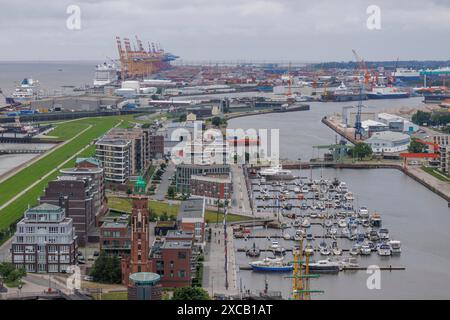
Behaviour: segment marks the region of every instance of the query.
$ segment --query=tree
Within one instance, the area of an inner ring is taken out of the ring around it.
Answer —
[[[169,186],[168,191],[168,197],[169,199],[173,199],[175,196],[176,192],[176,188],[173,186]]]
[[[371,155],[372,155],[372,151],[371,147],[367,144],[362,142],[358,142],[351,150],[352,156],[357,158],[360,160]]]
[[[14,265],[12,263],[6,262],[2,262],[4,263],[0,263],[0,277],[7,283],[11,283],[19,281],[24,277],[26,276],[26,271],[24,268],[16,269]]]
[[[221,118],[216,116],[217,117],[212,118],[212,121],[211,121],[214,126],[219,127],[221,123],[222,123]]]
[[[122,276],[121,271],[120,259],[116,256],[109,256],[103,253],[102,253],[95,262],[90,274],[94,279],[95,282],[114,284],[121,283]]]
[[[178,119],[178,122],[185,122],[187,119],[187,114],[181,114]]]
[[[431,113],[418,110],[412,117],[412,122],[418,125],[431,125]]]
[[[181,288],[177,288],[174,292],[174,296],[173,294],[172,300],[210,300],[210,298],[208,294],[203,288],[199,287],[183,287]]]
[[[427,152],[424,150],[428,147],[426,145],[418,141],[416,140],[418,139],[412,138],[410,144],[408,148],[408,151],[412,153],[422,153]]]

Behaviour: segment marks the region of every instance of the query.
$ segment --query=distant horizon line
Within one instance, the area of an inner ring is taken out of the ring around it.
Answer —
[[[175,66],[181,64],[187,64],[191,63],[200,64],[237,63],[241,64],[246,63],[273,64],[277,63],[282,64],[309,64],[332,63],[352,63],[350,62],[358,63],[357,61],[351,60],[305,60],[283,59],[179,59],[172,64]],[[26,59],[0,59],[0,63],[34,63],[38,62],[53,63],[76,62],[107,62],[112,60],[110,59],[32,59],[34,60]],[[398,60],[400,62],[450,62],[450,59],[408,59],[406,60]],[[397,62],[397,60],[363,60],[367,63],[370,62]],[[117,61],[120,59],[113,59],[113,61]]]

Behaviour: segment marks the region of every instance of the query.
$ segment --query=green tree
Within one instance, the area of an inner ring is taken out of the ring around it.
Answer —
[[[211,121],[214,126],[219,127],[221,123],[222,123],[221,118],[216,116],[217,117],[212,118],[212,121]]]
[[[26,271],[24,268],[16,269],[14,265],[12,263],[6,262],[2,262],[4,263],[0,263],[0,276],[6,283],[10,283],[19,281],[24,277],[26,276]]]
[[[185,114],[181,114],[178,119],[178,122],[185,122],[187,119],[187,114],[183,113]]]
[[[361,160],[366,157],[368,157],[372,155],[372,151],[371,147],[367,144],[362,142],[358,142],[351,150],[351,152],[352,156],[357,158],[360,160]]]
[[[431,122],[431,113],[418,110],[412,117],[413,124],[414,123],[418,125],[433,125],[429,122]]]
[[[408,151],[412,153],[420,153],[427,152],[424,150],[428,147],[426,145],[418,141],[416,140],[418,139],[412,138],[410,144],[408,148]]]
[[[210,298],[208,294],[203,288],[199,287],[181,287],[183,288],[179,288],[175,289],[174,294],[172,298],[172,300],[210,300]]]
[[[117,256],[109,256],[103,253],[102,253],[95,262],[90,274],[94,279],[95,282],[114,284],[121,283],[121,278],[122,278],[120,261]]]
[[[169,199],[173,199],[175,196],[176,192],[176,188],[173,186],[169,186],[168,191],[168,197]]]

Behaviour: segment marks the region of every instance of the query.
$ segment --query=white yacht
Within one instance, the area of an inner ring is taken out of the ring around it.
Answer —
[[[384,229],[386,228],[382,229],[379,229],[378,233],[380,240],[388,240],[390,236],[389,233],[388,229]]]
[[[369,211],[367,207],[365,206],[361,206],[359,210],[359,217],[363,218],[364,219],[368,219],[369,217]]]
[[[269,167],[261,170],[259,173],[261,176],[266,178],[266,180],[293,180],[294,178],[290,170],[285,170],[284,168],[283,170],[281,166],[276,166],[272,167]]]
[[[362,255],[370,255],[371,253],[371,249],[369,245],[367,244],[363,244],[360,249],[361,256]]]
[[[320,260],[316,262],[312,263],[309,264],[309,270],[312,271],[317,272],[321,272],[338,273],[340,270],[340,266],[339,264],[328,259],[326,260]]]
[[[398,240],[390,240],[388,244],[390,245],[391,249],[391,253],[394,254],[400,254],[401,252],[401,242]]]
[[[378,255],[383,256],[390,256],[392,253],[391,248],[389,244],[381,244],[377,249]]]
[[[310,221],[308,220],[310,219],[305,218],[302,222],[301,226],[305,228],[309,228],[311,225]]]
[[[338,226],[341,228],[346,228],[347,226],[347,221],[345,219],[342,219],[338,220]]]
[[[301,188],[301,192],[304,193],[309,193],[309,189],[308,186],[304,186]]]

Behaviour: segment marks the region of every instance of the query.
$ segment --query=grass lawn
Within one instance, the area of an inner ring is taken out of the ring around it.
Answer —
[[[449,182],[450,182],[450,177],[445,174],[441,172],[440,172],[434,168],[430,167],[421,167],[421,169],[429,174],[442,181]]]
[[[126,291],[120,292],[109,292],[101,294],[101,297],[96,295],[94,295],[94,298],[97,300],[101,299],[102,300],[128,300],[128,294]]]
[[[0,205],[5,203],[34,182],[41,180],[41,182],[15,201],[0,211],[0,230],[6,228],[22,216],[24,211],[28,206],[37,204],[37,198],[42,194],[44,189],[48,182],[54,179],[59,174],[56,172],[43,180],[42,177],[50,171],[72,156],[78,151],[94,140],[98,138],[123,120],[124,122],[134,119],[133,116],[128,115],[126,116],[117,116],[80,119],[79,120],[60,124],[55,124],[56,128],[52,131],[52,135],[61,140],[68,140],[85,129],[90,128],[75,139],[51,153],[46,155],[38,161],[16,174],[0,184]],[[92,155],[95,151],[95,146],[91,145],[79,156],[85,156]],[[69,163],[64,167],[70,167],[74,165],[75,159]]]
[[[149,207],[156,215],[160,215],[165,212],[170,216],[177,216],[179,209],[179,204],[174,204],[170,205],[167,203],[153,200],[149,200]],[[131,212],[131,200],[123,198],[112,197],[108,197],[108,204],[109,208],[116,210],[121,211]],[[205,221],[209,223],[215,223],[217,219],[217,212],[213,211],[207,210],[205,214]],[[249,220],[249,218],[243,216],[232,214],[228,214],[228,218],[227,221],[232,222],[240,221]],[[218,217],[219,222],[223,221],[223,209],[221,209],[221,212]]]
[[[5,282],[5,286],[9,288],[17,288],[21,283],[23,287],[25,285],[23,281],[21,280],[16,280],[18,281],[10,282]]]

